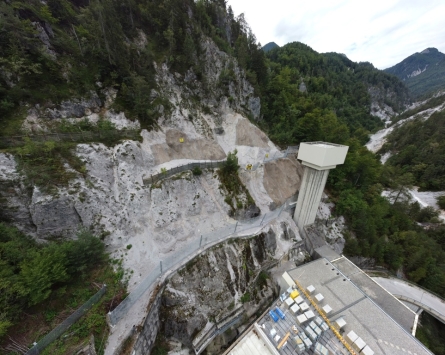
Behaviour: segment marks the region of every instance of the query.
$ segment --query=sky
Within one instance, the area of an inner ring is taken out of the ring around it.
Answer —
[[[445,0],[305,0],[228,0],[227,4],[231,6],[236,17],[242,12],[258,41],[263,45],[273,41],[281,46],[294,41],[305,43],[318,52],[333,52],[342,53],[355,62],[366,61],[373,63],[379,70],[393,66],[412,54],[433,46],[445,54]]]

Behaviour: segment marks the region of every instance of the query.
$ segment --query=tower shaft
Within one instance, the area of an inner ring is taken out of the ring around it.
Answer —
[[[296,208],[294,215],[294,219],[300,230],[306,225],[314,223],[318,207],[320,203],[324,188],[329,174],[329,170],[317,170],[306,165],[304,172],[303,178],[298,197]]]

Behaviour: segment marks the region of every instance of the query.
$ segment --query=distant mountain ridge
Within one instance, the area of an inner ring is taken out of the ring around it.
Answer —
[[[270,42],[268,43],[262,47],[262,50],[265,52],[267,52],[275,48],[277,48],[281,47],[274,42]]]
[[[418,98],[428,96],[441,89],[445,89],[445,55],[435,48],[427,48],[421,52],[413,54],[394,66],[383,70],[386,72],[395,75],[405,83],[414,97]]]

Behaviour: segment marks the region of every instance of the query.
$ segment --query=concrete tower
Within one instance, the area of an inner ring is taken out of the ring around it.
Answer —
[[[294,219],[301,232],[305,225],[312,224],[315,220],[317,211],[327,179],[330,169],[336,168],[336,165],[343,164],[349,147],[347,146],[323,142],[309,142],[307,143],[301,143],[297,157],[305,167],[303,178],[300,189],[294,216]]]

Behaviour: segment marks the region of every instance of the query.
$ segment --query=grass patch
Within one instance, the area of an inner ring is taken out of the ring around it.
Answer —
[[[267,287],[267,280],[269,279],[269,275],[264,271],[261,271],[257,279],[257,284],[260,290],[264,287]]]
[[[250,301],[251,297],[250,293],[246,292],[241,298],[242,299],[240,299],[242,303],[245,303]]]
[[[23,134],[21,128],[27,114],[27,108],[22,106],[10,112],[6,116],[1,117],[0,122],[0,136],[4,136],[7,137],[11,136],[15,136]]]
[[[197,166],[198,167],[194,167],[192,170],[193,175],[197,176],[202,175],[202,170],[201,168]]]
[[[34,142],[27,138],[23,147],[11,149],[11,152],[17,157],[19,169],[26,177],[27,182],[40,188],[46,192],[54,192],[58,187],[67,186],[70,180],[74,178],[78,173],[83,174],[86,172],[86,167],[82,160],[74,154],[75,143],[47,141],[42,143],[38,142]],[[69,165],[70,169],[65,168],[65,164]]]
[[[238,173],[239,166],[238,163],[237,152],[235,149],[234,153],[229,153],[226,161],[223,165],[221,169],[218,170],[218,174],[222,189],[224,190],[226,196],[224,200],[231,208],[232,215],[238,210],[251,205],[255,204],[255,203],[249,192],[240,179]]]
[[[445,355],[445,325],[426,312],[422,312],[420,319],[419,325],[416,331],[416,338],[417,338],[436,355]]]
[[[168,344],[166,340],[163,335],[158,332],[158,334],[154,344],[153,348],[151,352],[151,355],[167,355],[170,349]]]
[[[79,321],[72,325],[68,331],[56,340],[42,352],[42,355],[47,355],[66,354],[78,349],[79,345],[88,342],[91,335],[94,335],[95,343],[95,347],[98,355],[104,354],[105,343],[109,333],[106,317],[107,313],[114,308],[124,299],[126,294],[124,285],[121,281],[120,277],[122,273],[117,272],[108,264],[101,266],[94,270],[92,274],[88,278],[69,286],[72,292],[66,303],[66,297],[61,297],[54,300],[54,309],[58,309],[63,315],[67,314],[66,308],[73,306],[77,309],[91,297],[98,289],[92,287],[92,283],[101,284],[105,283],[108,287],[107,291],[98,303],[91,308]],[[54,328],[57,325],[53,323]]]

